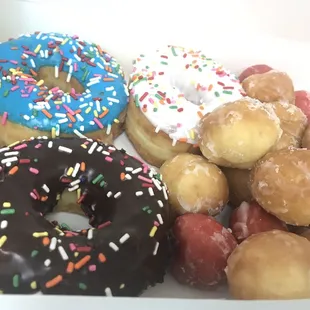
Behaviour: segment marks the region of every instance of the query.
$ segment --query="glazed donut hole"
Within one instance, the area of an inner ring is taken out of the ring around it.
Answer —
[[[310,126],[308,125],[305,130],[303,135],[301,145],[303,148],[310,149]]]
[[[308,229],[306,230],[302,233],[301,232],[301,236],[305,238],[310,241],[310,230]]]
[[[245,98],[237,101],[225,104],[215,110],[211,113],[204,116],[201,120],[198,127],[199,135],[199,144],[202,154],[211,162],[220,166],[243,169],[250,169],[256,161],[266,154],[278,141],[281,138],[282,132],[280,125],[280,120],[270,104],[262,103],[257,100],[249,98]]]
[[[220,212],[225,206],[228,200],[229,189],[225,176],[217,166],[209,162],[201,156],[189,154],[180,154],[169,160],[168,160],[161,166],[160,171],[163,180],[167,186],[169,193],[169,201],[175,214],[179,215],[187,213],[202,213],[214,216]]]
[[[249,183],[251,170],[247,169],[237,169],[233,168],[221,167],[221,171],[222,170],[227,180],[229,188],[229,205],[233,207],[237,207],[243,202],[250,202],[252,199],[252,195],[249,187]]]
[[[310,243],[306,238],[287,232],[276,230],[263,232],[250,237],[239,245],[228,258],[228,262],[226,270],[230,294],[236,299],[250,300],[251,299],[295,299],[310,298],[310,283],[309,279],[310,267]]]
[[[280,126],[283,132],[278,142],[274,145],[273,150],[278,150],[289,147],[300,147],[302,138],[306,129],[307,123],[307,118],[303,111],[298,107],[294,105],[284,102],[278,101],[271,104],[276,114],[280,120]]]
[[[310,169],[310,151],[306,149],[289,148],[276,151],[270,152],[257,162],[251,172],[250,183],[251,192],[255,200],[268,212],[274,215],[284,222],[288,224],[300,226],[306,226],[310,225],[310,209],[307,207],[310,203],[310,180],[308,176]]]
[[[294,86],[292,81],[290,77],[285,72],[281,72],[273,70],[260,74],[255,74],[250,76],[243,80],[242,85],[244,90],[249,97],[260,100],[262,102],[270,102],[281,101],[293,104],[295,103],[295,99]]]

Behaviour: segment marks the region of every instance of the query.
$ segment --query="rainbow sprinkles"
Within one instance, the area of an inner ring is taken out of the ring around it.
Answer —
[[[33,34],[27,34],[0,44],[0,70],[1,74],[0,89],[0,111],[2,126],[8,121],[19,124],[36,130],[52,132],[52,137],[61,133],[72,134],[82,137],[87,133],[105,129],[107,135],[111,132],[112,125],[119,122],[118,118],[121,112],[125,110],[128,102],[128,93],[123,71],[119,63],[98,45],[81,40],[76,36],[71,36],[62,34],[37,32]],[[62,72],[66,72],[66,82],[70,83],[74,77],[85,90],[79,94],[73,87],[68,93],[57,87],[48,88],[37,72],[43,67],[53,67],[54,78],[58,79]]]
[[[90,139],[70,138],[61,138],[51,139],[45,136],[17,142],[13,146],[0,148],[0,171],[2,178],[0,185],[0,252],[5,254],[6,260],[1,262],[0,275],[0,293],[9,294],[32,294],[36,292],[49,294],[116,296],[138,296],[150,285],[162,282],[169,259],[169,247],[166,232],[169,226],[168,198],[166,185],[162,182],[161,175],[137,159],[128,155],[125,150]],[[52,212],[65,189],[76,195],[77,208],[82,210],[92,227],[74,231],[67,227],[56,222],[50,223],[44,216]]]
[[[242,87],[237,78],[221,65],[212,59],[205,56],[202,52],[175,46],[169,46],[144,55],[141,55],[134,61],[133,70],[129,87],[131,95],[136,105],[143,113],[154,127],[156,133],[163,130],[171,139],[174,146],[178,141],[193,144],[197,144],[197,132],[196,127],[200,119],[206,114],[223,104],[232,101],[242,98],[244,94]]]

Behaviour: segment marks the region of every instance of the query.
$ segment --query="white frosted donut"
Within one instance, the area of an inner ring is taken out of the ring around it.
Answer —
[[[203,115],[212,111],[219,106],[227,102],[238,100],[243,96],[243,89],[236,77],[214,60],[205,56],[201,51],[196,51],[179,47],[169,46],[161,50],[157,50],[147,55],[140,55],[134,62],[133,72],[131,78],[130,90],[136,104],[155,128],[155,132],[162,131],[168,135],[175,145],[177,141],[193,144],[197,144],[197,135],[195,127]]]

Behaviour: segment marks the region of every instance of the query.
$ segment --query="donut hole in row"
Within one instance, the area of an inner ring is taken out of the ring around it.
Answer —
[[[55,69],[54,67],[46,66],[42,66],[38,71],[36,76],[35,77],[38,82],[42,80],[44,81],[44,86],[50,89],[57,87],[61,90],[66,93],[70,93],[73,88],[77,94],[81,94],[86,90],[83,86],[76,78],[72,76],[69,79],[68,75],[70,74],[65,71],[61,71],[58,73],[58,77],[56,77],[55,73]]]

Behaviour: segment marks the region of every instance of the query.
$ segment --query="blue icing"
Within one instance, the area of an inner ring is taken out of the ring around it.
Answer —
[[[95,131],[104,128],[108,131],[128,104],[128,92],[122,69],[116,60],[96,45],[71,36],[55,33],[38,33],[29,35],[23,35],[16,39],[0,44],[0,79],[1,84],[0,91],[0,115],[7,115],[9,121],[40,130],[45,131],[50,131],[54,128],[62,133],[73,134],[85,133]],[[34,74],[42,67],[54,67],[55,76],[61,69],[79,81],[84,88],[84,93],[77,95],[73,90],[70,94],[58,89],[49,90],[45,85],[35,85],[39,82],[34,79]]]

